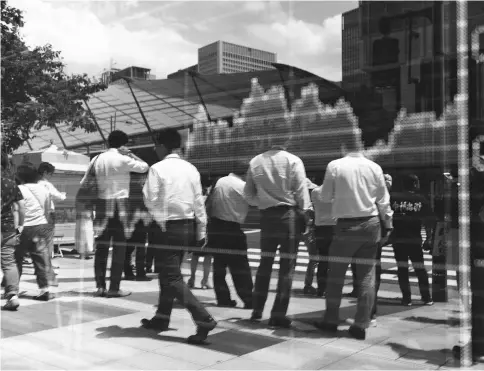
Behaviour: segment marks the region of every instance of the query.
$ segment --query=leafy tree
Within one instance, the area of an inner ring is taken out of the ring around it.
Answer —
[[[50,43],[44,46],[29,48],[25,43],[20,34],[20,30],[24,25],[22,11],[8,5],[6,1],[1,1],[1,102],[2,134],[2,145],[7,152],[11,152],[18,148],[27,140],[34,136],[35,131],[45,126],[54,127],[62,123],[70,124],[70,130],[81,129],[91,132],[96,130],[95,124],[82,105],[83,101],[89,99],[89,95],[107,88],[102,84],[93,82],[88,78],[87,74],[67,75],[64,64],[59,51],[55,51]]]

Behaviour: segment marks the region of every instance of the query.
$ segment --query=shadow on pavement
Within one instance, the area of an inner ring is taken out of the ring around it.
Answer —
[[[389,342],[386,345],[390,346],[392,350],[400,354],[399,359],[403,360],[414,361],[421,361],[428,365],[442,366],[452,359],[452,353],[450,349],[438,349],[426,350],[411,348],[406,346],[402,344]]]
[[[99,339],[124,338],[128,338],[132,339],[141,338],[145,338],[176,343],[185,343],[188,341],[186,339],[181,337],[161,335],[157,331],[153,330],[146,329],[142,327],[136,327],[122,328],[116,325],[111,326],[96,328],[100,333],[95,336]],[[175,331],[177,330],[173,328],[171,328],[165,332]]]
[[[446,319],[437,319],[425,317],[421,317],[411,316],[412,317],[403,318],[403,320],[413,322],[423,323],[435,325],[447,325],[453,327],[458,327],[460,323],[460,322],[459,318],[454,317],[450,317]]]

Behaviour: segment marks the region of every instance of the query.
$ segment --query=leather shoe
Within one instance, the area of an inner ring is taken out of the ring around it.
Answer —
[[[169,328],[169,324],[165,321],[161,319],[154,317],[151,319],[142,319],[141,322],[143,328],[150,329],[160,331],[167,331]]]
[[[353,326],[349,328],[349,334],[354,338],[358,340],[365,340],[366,338],[366,330],[355,326]]]
[[[230,300],[229,302],[225,303],[221,302],[223,303],[217,303],[217,306],[220,307],[232,308],[237,306],[237,302],[234,300]]]
[[[258,322],[259,321],[262,319],[262,313],[258,311],[253,311],[253,312],[250,319],[252,321]]]
[[[291,326],[292,321],[288,318],[287,317],[283,317],[281,318],[270,318],[269,322],[268,323],[269,327],[273,327],[290,328]]]
[[[189,344],[199,345],[204,344],[208,336],[208,333],[214,329],[217,325],[217,323],[214,319],[210,317],[206,322],[202,322],[198,323],[197,327],[197,331],[195,335],[193,335],[189,336],[187,340]]]

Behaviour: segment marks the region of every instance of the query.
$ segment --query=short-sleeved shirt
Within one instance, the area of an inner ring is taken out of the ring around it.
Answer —
[[[393,220],[394,224],[394,229],[393,233],[394,243],[421,243],[422,239],[421,232],[423,226],[425,222],[430,220],[433,216],[428,199],[424,196],[420,194],[411,192],[396,192],[391,194],[391,205],[394,212]]]
[[[14,219],[12,209],[12,204],[23,199],[23,196],[20,190],[15,181],[2,172],[1,179],[1,230],[2,234],[7,233],[15,232]]]

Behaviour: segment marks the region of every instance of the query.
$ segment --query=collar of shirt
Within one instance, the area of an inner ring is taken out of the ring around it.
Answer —
[[[346,157],[358,157],[362,158],[366,156],[361,152],[351,152],[347,154]]]
[[[167,157],[166,155],[164,159],[177,158],[179,159],[180,157],[179,155],[175,153],[170,153],[172,154],[168,154]]]
[[[272,152],[274,150],[281,150],[285,151],[287,149],[283,146],[277,145],[275,145],[271,147]]]
[[[229,176],[237,178],[243,180],[242,177],[239,176],[233,173],[230,173]]]

